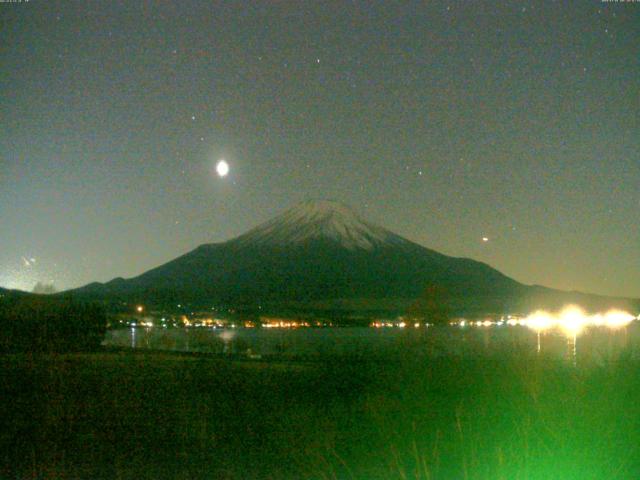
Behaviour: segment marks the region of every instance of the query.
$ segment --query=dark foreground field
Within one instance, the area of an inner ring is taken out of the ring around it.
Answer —
[[[261,478],[372,479],[595,479],[640,478],[640,362],[619,357],[605,364],[574,367],[570,362],[503,354],[474,360],[455,358],[372,361],[338,359],[314,364],[239,362],[185,355],[115,352],[95,354],[43,355],[8,355],[0,357],[0,478],[244,479]]]

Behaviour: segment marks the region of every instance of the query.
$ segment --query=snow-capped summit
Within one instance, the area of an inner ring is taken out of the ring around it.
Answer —
[[[314,240],[331,240],[348,249],[362,249],[369,250],[387,243],[395,243],[398,237],[385,229],[364,221],[360,216],[347,206],[335,201],[323,200],[319,201],[305,201],[291,208],[280,215],[237,238],[236,241],[245,244],[289,245],[305,243]]]

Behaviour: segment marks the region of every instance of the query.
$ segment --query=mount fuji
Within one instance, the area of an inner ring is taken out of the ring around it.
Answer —
[[[461,314],[483,314],[554,306],[575,300],[586,307],[606,305],[627,306],[626,300],[547,289],[543,287],[523,285],[485,264],[471,259],[447,256],[412,242],[381,227],[369,223],[344,204],[327,201],[309,201],[300,204],[240,236],[222,243],[205,244],[169,262],[130,279],[118,278],[106,283],[93,283],[70,292],[75,295],[107,301],[131,301],[162,305],[177,303],[204,305],[220,304],[251,309],[267,307],[270,311],[331,309],[401,312],[430,290],[439,292],[438,300],[446,304],[448,311]]]

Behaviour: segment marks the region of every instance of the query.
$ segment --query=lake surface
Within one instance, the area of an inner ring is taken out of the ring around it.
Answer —
[[[485,355],[505,351],[515,353],[534,353],[564,358],[571,362],[586,361],[600,362],[622,354],[640,358],[640,326],[637,321],[626,327],[614,331],[605,327],[589,328],[574,338],[557,331],[538,333],[522,326],[459,327],[455,326],[408,328],[379,328],[357,327],[279,329],[257,328],[220,329],[204,328],[134,328],[109,330],[103,343],[107,346],[203,353],[244,355],[251,357],[276,355],[313,358],[327,356],[353,355],[376,356],[410,355],[425,356],[458,355],[462,356]]]

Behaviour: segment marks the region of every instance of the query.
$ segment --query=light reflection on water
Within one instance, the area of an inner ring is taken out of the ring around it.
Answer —
[[[398,328],[380,329],[361,327],[283,329],[265,329],[257,328],[232,330],[204,328],[135,328],[111,330],[107,334],[104,344],[108,346],[174,351],[245,355],[255,358],[260,355],[279,355],[313,357],[332,355],[413,355],[430,356],[453,355],[466,356],[488,354],[503,351],[514,353],[532,353],[564,358],[575,364],[579,361],[604,361],[623,352],[634,357],[640,353],[640,326],[635,322],[629,326],[615,330],[599,327],[590,328],[579,335],[568,335],[552,330],[532,330],[523,326],[504,326],[488,328],[435,327],[416,329],[402,329]]]

